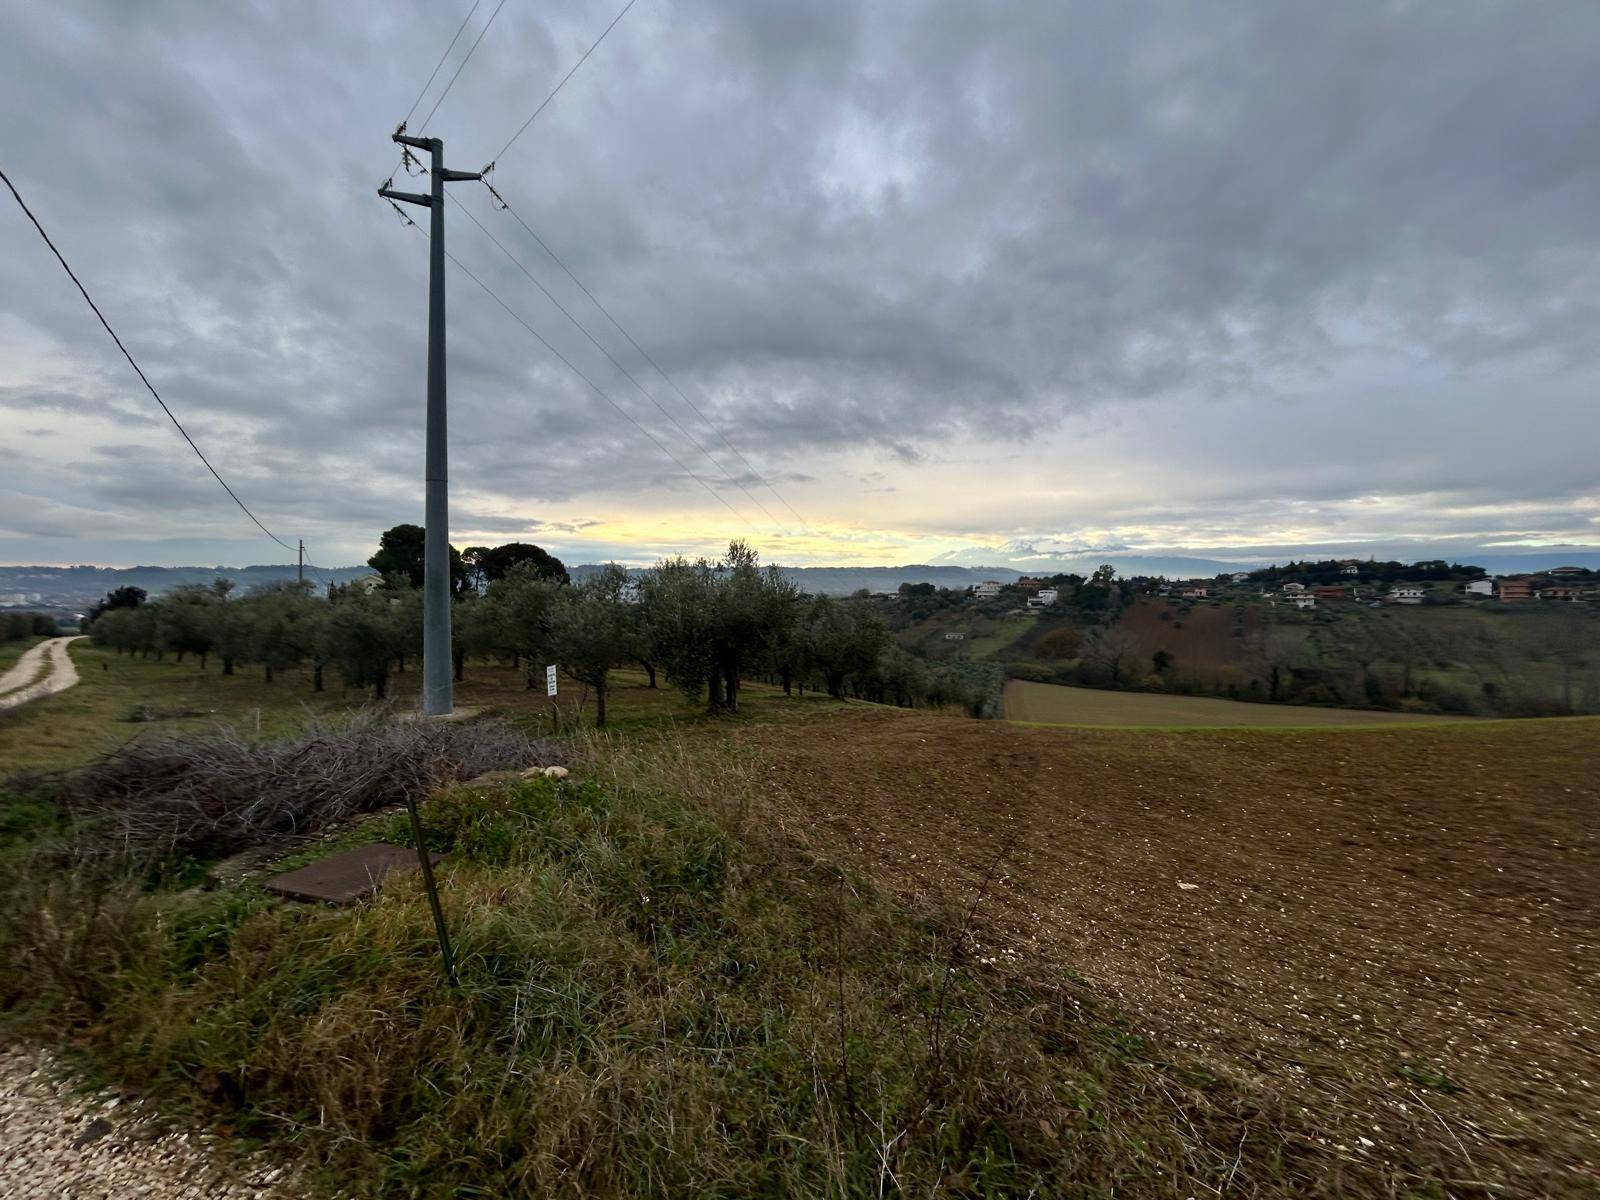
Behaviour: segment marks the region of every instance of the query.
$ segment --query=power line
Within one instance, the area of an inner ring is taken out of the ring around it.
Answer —
[[[240,508],[265,535],[285,549],[291,551],[295,549],[271,532],[244,503],[212,465],[161,397],[108,322],[79,279],[26,203],[8,176],[0,168],[0,181],[4,182],[16,201],[80,292],[100,322],[156,401],[211,474]]]
[[[418,133],[425,131],[427,126],[471,58],[501,10],[505,6],[506,0],[501,0],[471,46],[442,92],[424,119]]]
[[[507,1],[500,1],[424,119],[418,133],[424,131],[451,90]],[[474,4],[449,44],[399,128],[404,129],[465,28],[483,0],[475,0]],[[403,170],[410,159],[408,151],[403,150],[396,171]]]
[[[616,402],[609,394],[549,342],[473,272],[464,265],[447,249],[445,253],[446,258],[479,287],[558,360],[576,375],[619,414],[642,433],[664,454],[736,517],[754,531],[755,526],[697,473],[686,464],[630,413]],[[407,224],[418,231],[425,239],[429,236],[418,225],[402,212]]]
[[[440,70],[473,16],[481,4],[483,0],[474,0],[472,7],[461,23],[417,97],[401,123],[408,123],[437,76]]]
[[[694,402],[676,382],[620,323],[611,312],[573,272],[561,258],[499,193],[491,186],[491,191],[500,205],[532,238],[656,372],[739,460],[750,473],[793,515],[803,529],[808,528],[805,519],[730,440],[727,436]]]
[[[528,118],[495,156],[490,165],[503,156],[550,103],[568,81],[582,66],[633,6],[636,0],[629,0],[612,21]]]
[[[469,209],[452,195],[450,197],[486,238],[528,278],[550,301],[633,385],[722,475],[726,483],[739,489],[786,536],[790,536],[780,522],[752,492],[730,474],[692,433],[640,383],[638,379],[562,304],[528,268],[487,229]]]

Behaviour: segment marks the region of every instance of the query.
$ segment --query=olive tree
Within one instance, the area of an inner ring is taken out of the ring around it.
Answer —
[[[596,700],[596,727],[605,726],[610,671],[622,658],[629,621],[628,611],[628,571],[616,564],[608,564],[575,586],[558,589],[550,615],[551,645],[558,662],[569,677],[594,689]]]

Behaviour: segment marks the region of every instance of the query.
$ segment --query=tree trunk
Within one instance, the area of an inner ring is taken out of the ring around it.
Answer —
[[[652,662],[642,658],[638,660],[647,675],[648,682],[647,685],[651,690],[657,688],[657,672]]]
[[[397,669],[398,673],[405,673],[406,656],[402,654],[396,656],[397,660]]]
[[[223,655],[223,669],[222,674],[225,676],[231,676],[234,672],[234,664],[233,659],[229,656]]]
[[[203,672],[207,668],[208,653],[203,651],[200,655],[200,666]]]
[[[738,712],[738,695],[740,687],[740,679],[736,669],[730,666],[724,669],[726,705],[729,712]]]
[[[386,677],[380,677],[375,684],[375,699],[382,700],[386,699],[387,682]]]
[[[314,665],[313,674],[313,688],[314,692],[320,692],[324,691],[323,672],[324,668],[322,662],[318,662]]]
[[[272,664],[264,664],[264,674],[265,682],[270,683],[274,681],[274,674]]]
[[[184,655],[184,651],[180,649],[176,653],[175,661],[180,664],[183,662]]]
[[[596,684],[596,699],[597,703],[596,722],[596,728],[601,728],[605,726],[607,709],[607,682],[603,680]]]
[[[791,675],[791,669],[786,665],[781,668],[780,675],[784,696],[792,696]]]
[[[843,675],[835,673],[825,673],[825,679],[828,693],[830,697],[837,699],[843,699]]]
[[[464,678],[464,665],[466,655],[464,649],[457,648],[454,652],[454,680],[457,682],[462,682]]]
[[[719,711],[723,706],[722,683],[722,677],[719,669],[713,668],[710,674],[708,682],[708,710],[713,714]]]

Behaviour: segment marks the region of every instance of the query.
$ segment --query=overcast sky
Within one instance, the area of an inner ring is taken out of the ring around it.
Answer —
[[[499,163],[493,176],[505,197],[673,380],[664,381],[479,184],[454,183],[447,242],[461,262],[676,456],[676,463],[459,271],[449,275],[452,537],[457,545],[531,539],[574,561],[708,552],[740,535],[781,563],[904,563],[1028,542],[1046,547],[1219,550],[1600,543],[1600,70],[1600,3],[1020,3],[641,0]],[[0,48],[0,160],[172,408],[265,525],[327,566],[362,561],[387,525],[421,519],[427,246],[374,191],[397,163],[390,140],[470,3],[52,2],[9,6]],[[229,501],[157,409],[7,194],[0,201],[0,562],[249,563],[286,559]],[[430,124],[457,170],[492,158],[613,17],[621,0],[507,0]],[[471,213],[550,290],[637,381],[618,369],[476,228]],[[484,0],[412,122],[415,129],[500,0]]]

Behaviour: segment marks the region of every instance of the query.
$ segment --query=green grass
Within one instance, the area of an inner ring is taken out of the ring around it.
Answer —
[[[151,737],[228,722],[267,737],[292,732],[318,714],[338,712],[370,704],[370,691],[345,689],[332,669],[326,673],[324,692],[313,692],[309,670],[283,671],[273,683],[265,683],[259,668],[243,667],[226,677],[214,656],[204,671],[192,656],[180,665],[170,655],[163,661],[124,655],[80,641],[70,651],[80,673],[80,683],[70,690],[0,713],[0,776],[20,768],[50,768],[85,763],[135,737]],[[571,729],[594,720],[594,699],[564,677],[559,682],[559,720],[554,720],[541,675],[537,689],[527,689],[523,674],[503,666],[472,661],[456,691],[456,703],[510,716],[536,730]],[[707,718],[703,705],[691,702],[670,686],[648,689],[643,672],[615,671],[609,718],[612,727],[625,731],[670,726],[723,728],[731,718]],[[784,697],[779,689],[751,681],[741,692],[741,713],[733,722],[789,719],[794,713],[825,713],[841,704],[820,694]],[[390,702],[397,711],[415,707],[421,673],[413,666],[390,680]],[[152,721],[128,720],[141,707],[149,714],[171,714]]]
[[[71,1041],[91,1069],[302,1158],[317,1189],[354,1196],[547,1196],[1188,1195],[1223,1184],[1333,1192],[1308,1142],[1234,1088],[1174,1064],[1085,993],[998,978],[970,962],[960,914],[918,913],[751,825],[759,774],[736,756],[673,738],[590,742],[586,778],[451,789],[425,806],[431,838],[448,854],[439,877],[461,970],[458,988],[440,978],[428,909],[413,879],[391,882],[376,901],[340,911],[287,904],[250,885],[211,894],[150,891],[90,872],[7,872],[5,901],[14,917],[0,932],[0,1028],[10,1035]],[[405,838],[404,824],[379,819],[370,831]]]
[[[963,655],[968,658],[979,659],[993,658],[1032,629],[1037,617],[1018,616],[1001,618],[993,631],[976,637],[969,637],[963,644]]]

